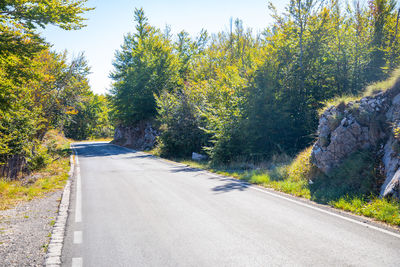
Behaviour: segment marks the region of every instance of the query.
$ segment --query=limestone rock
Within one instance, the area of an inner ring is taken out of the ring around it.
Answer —
[[[123,146],[128,147],[139,150],[145,150],[153,148],[156,142],[156,139],[159,134],[157,130],[153,127],[151,123],[147,121],[142,121],[133,126],[128,127],[126,126],[120,126],[116,127],[114,137],[113,143]]]
[[[395,126],[400,128],[400,78],[393,87],[384,92],[379,93],[373,96],[365,97],[359,100],[336,106],[332,106],[326,109],[319,119],[318,134],[318,138],[313,147],[312,154],[312,161],[322,172],[327,173],[344,161],[349,156],[353,153],[362,149],[368,149],[377,150],[379,146],[383,148],[382,162],[385,168],[385,181],[381,189],[381,196],[386,196],[391,195],[400,198],[399,192],[400,180],[400,145],[393,132]]]

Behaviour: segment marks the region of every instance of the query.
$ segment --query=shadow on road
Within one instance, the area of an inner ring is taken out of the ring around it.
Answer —
[[[185,167],[175,167],[170,171],[171,173],[188,172],[200,172],[204,171],[200,169],[192,168],[184,166]]]
[[[248,185],[240,183],[241,182],[230,182],[223,185],[217,186],[212,189],[212,191],[219,192],[228,192],[236,190],[241,191],[243,191],[249,187]]]
[[[73,146],[76,151],[80,157],[84,157],[88,158],[93,157],[102,157],[106,156],[127,155],[126,158],[129,159],[135,159],[156,158],[152,155],[144,155],[140,153],[137,153],[133,150],[128,149],[121,147],[112,145],[108,143],[104,142],[94,143],[74,143]],[[234,181],[233,179],[218,177],[209,177],[209,179],[218,179],[225,184],[211,188],[212,191],[219,193],[224,193],[234,191],[243,191],[247,189],[249,185],[244,184],[239,181]],[[186,167],[187,166],[173,166],[167,170],[171,173],[178,173],[182,172],[191,173],[197,173],[200,175],[203,171],[202,169]]]
[[[103,142],[101,143],[74,143],[73,146],[74,148],[77,152],[80,157],[95,157],[106,156],[121,155],[131,153],[135,152],[134,151],[112,145],[108,143]]]

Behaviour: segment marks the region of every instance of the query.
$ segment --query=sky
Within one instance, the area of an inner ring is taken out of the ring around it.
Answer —
[[[108,76],[112,69],[112,61],[116,50],[120,48],[125,34],[134,31],[135,25],[133,19],[134,9],[142,7],[151,25],[164,30],[166,25],[170,25],[173,35],[184,30],[195,36],[204,28],[210,33],[216,33],[223,30],[228,30],[230,18],[243,20],[243,25],[252,29],[256,32],[261,31],[273,22],[267,7],[268,0],[203,0],[199,1],[185,0],[89,0],[85,6],[96,8],[85,14],[87,27],[76,31],[66,31],[53,26],[49,26],[41,31],[46,40],[53,45],[52,49],[60,52],[67,50],[70,58],[83,52],[91,68],[89,79],[92,90],[96,93],[106,93],[110,87],[111,81]],[[283,11],[289,0],[272,0],[271,2],[277,7],[279,11]]]

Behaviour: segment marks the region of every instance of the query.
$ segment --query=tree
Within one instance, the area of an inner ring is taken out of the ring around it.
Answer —
[[[33,0],[3,0],[0,4],[0,17],[6,21],[21,24],[28,29],[34,29],[38,27],[44,28],[47,24],[52,24],[66,30],[74,29],[75,30],[79,29],[85,26],[82,21],[86,20],[80,15],[94,8],[83,7],[87,0],[55,0],[51,1]]]
[[[109,115],[108,99],[102,95],[93,94],[92,92],[88,92],[86,95],[82,96],[80,101],[76,107],[76,112],[70,114],[65,125],[64,129],[66,136],[75,140],[85,140],[91,138],[104,138],[111,137],[113,133]]]
[[[63,0],[46,1],[38,0],[19,0],[15,1],[5,0],[0,2],[0,141],[0,174],[7,177],[16,178],[21,171],[26,169],[35,153],[35,148],[43,137],[47,129],[58,126],[76,96],[80,93],[79,88],[87,88],[87,82],[82,64],[76,62],[68,66],[63,57],[47,51],[48,45],[39,35],[36,31],[37,26],[43,28],[50,23],[64,29],[78,29],[84,26],[82,14],[90,9],[83,6],[86,0],[77,1]]]
[[[160,31],[148,25],[147,20],[142,9],[135,9],[136,30],[135,34],[130,34],[126,36],[121,51],[117,51],[114,66],[115,70],[111,73],[111,77],[114,81],[113,87],[111,91],[113,108],[116,110],[116,116],[119,122],[126,125],[132,124],[142,120],[154,118],[156,113],[156,105],[154,96],[165,90],[170,91],[174,88],[180,85],[178,58],[173,52],[172,46],[169,40],[164,37]]]
[[[385,55],[385,51],[387,48],[388,43],[387,40],[391,37],[388,33],[388,23],[393,14],[395,10],[396,2],[393,0],[374,0],[370,2],[370,12],[372,16],[372,28],[373,32],[372,39],[370,43],[370,60],[366,70],[368,74],[367,73],[368,81],[370,82],[378,80],[385,78],[384,70],[383,69],[386,64]]]

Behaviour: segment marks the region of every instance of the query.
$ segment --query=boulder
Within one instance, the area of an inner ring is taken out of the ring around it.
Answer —
[[[132,148],[138,150],[145,150],[152,149],[156,143],[157,136],[159,135],[159,132],[153,127],[151,122],[146,121],[142,121],[132,126],[125,126],[119,125],[121,126],[116,127],[114,137],[113,143],[123,146]]]
[[[200,161],[207,160],[208,157],[205,155],[200,154],[195,152],[193,152],[192,155],[192,160],[196,161]]]

